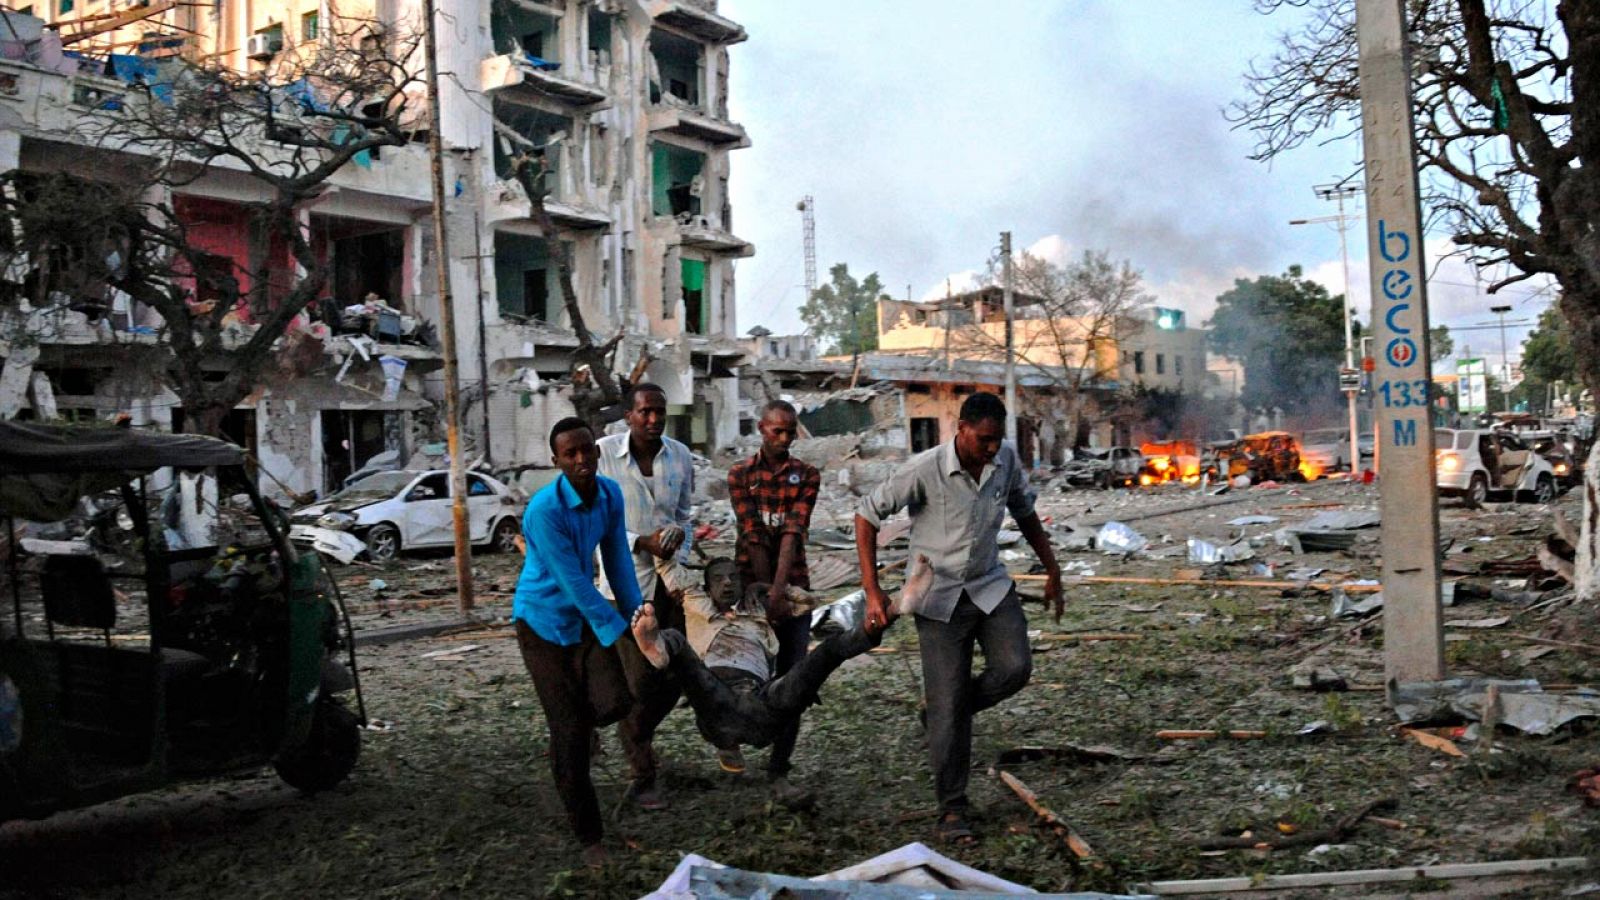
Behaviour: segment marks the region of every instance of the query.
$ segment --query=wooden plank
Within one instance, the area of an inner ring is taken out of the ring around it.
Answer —
[[[136,7],[94,24],[90,27],[62,37],[62,46],[69,46],[80,41],[133,24],[174,9],[179,5],[178,0],[161,0],[145,7]]]
[[[1095,864],[1097,868],[1103,865],[1095,861],[1096,855],[1088,843],[1066,822],[1041,802],[1034,791],[1009,772],[1001,770],[999,774],[1000,779],[1047,825],[1055,830],[1078,859]]]
[[[1444,864],[1405,868],[1353,870],[1330,872],[1154,882],[1134,886],[1137,891],[1168,896],[1403,882],[1434,879],[1477,878],[1562,872],[1586,868],[1593,863],[1583,856],[1529,860]]]
[[[1192,578],[1154,578],[1119,576],[1063,576],[1063,584],[1137,584],[1159,586],[1189,585],[1223,587],[1246,587],[1285,590],[1309,589],[1327,591],[1337,588],[1349,593],[1374,593],[1382,590],[1382,586],[1377,584],[1352,584],[1329,582],[1303,582],[1276,580],[1239,580]],[[1041,574],[1017,574],[1010,577],[1019,582],[1044,582],[1048,576]]]

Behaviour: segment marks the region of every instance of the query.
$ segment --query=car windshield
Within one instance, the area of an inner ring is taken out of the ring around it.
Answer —
[[[374,473],[332,496],[336,499],[347,499],[355,497],[370,497],[383,498],[395,495],[416,477],[416,472],[395,471]]]

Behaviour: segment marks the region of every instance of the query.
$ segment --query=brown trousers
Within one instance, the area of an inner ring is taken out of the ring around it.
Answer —
[[[639,653],[630,635],[625,635],[611,647],[602,647],[594,633],[586,627],[578,644],[564,647],[544,640],[519,618],[514,624],[523,660],[533,681],[549,727],[551,768],[556,787],[575,837],[585,846],[600,842],[603,831],[601,812],[590,774],[591,752],[595,729],[622,720],[634,705],[618,652],[624,645]]]
[[[629,634],[616,643],[617,654],[634,702],[632,707],[618,725],[618,735],[629,764],[633,781],[641,788],[653,787],[660,764],[652,747],[653,737],[659,725],[676,706],[682,695],[681,686],[669,670],[656,670],[643,656]],[[667,590],[658,577],[653,601],[660,627],[685,630],[683,607]]]

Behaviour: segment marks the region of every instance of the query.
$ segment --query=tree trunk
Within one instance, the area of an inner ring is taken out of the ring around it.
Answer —
[[[1587,459],[1582,487],[1583,493],[1582,518],[1575,567],[1577,597],[1580,602],[1593,601],[1600,593],[1600,528],[1596,520],[1600,517],[1600,440],[1591,449]]]

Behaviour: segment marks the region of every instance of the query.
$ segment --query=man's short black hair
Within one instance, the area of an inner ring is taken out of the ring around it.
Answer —
[[[959,414],[960,421],[974,425],[986,420],[1005,424],[1007,413],[1004,403],[998,395],[985,392],[975,392],[967,397],[961,406]]]
[[[643,393],[659,393],[665,399],[667,393],[664,388],[654,382],[641,382],[630,387],[625,396],[625,405],[627,410],[631,411],[635,408],[637,396]]]
[[[792,416],[798,416],[797,410],[790,402],[780,399],[776,399],[767,403],[763,409],[763,418],[767,412],[780,411],[788,414]]]
[[[558,421],[552,428],[549,434],[549,444],[552,455],[556,452],[555,444],[558,436],[567,432],[579,429],[588,429],[593,435],[593,430],[584,419],[574,416],[569,416]]]

